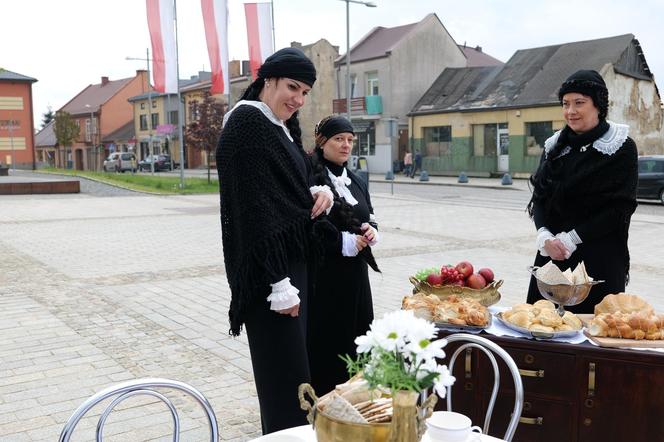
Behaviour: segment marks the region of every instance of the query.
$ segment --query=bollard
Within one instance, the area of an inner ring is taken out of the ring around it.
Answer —
[[[429,177],[427,171],[423,170],[420,172],[420,176],[419,181],[423,182],[427,182],[429,181]]]
[[[467,175],[463,171],[459,173],[458,179],[458,183],[468,183],[469,181]]]
[[[502,178],[501,184],[504,185],[511,185],[513,184],[511,176],[509,173],[505,173]]]
[[[391,170],[386,171],[385,180],[393,180],[395,179],[394,172]]]

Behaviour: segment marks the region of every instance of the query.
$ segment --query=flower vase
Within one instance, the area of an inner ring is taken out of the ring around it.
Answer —
[[[392,398],[393,410],[393,415],[390,427],[390,431],[389,442],[418,442],[421,437],[418,430],[417,412],[418,414],[417,402],[420,395],[416,392],[405,390],[400,390],[395,393]]]

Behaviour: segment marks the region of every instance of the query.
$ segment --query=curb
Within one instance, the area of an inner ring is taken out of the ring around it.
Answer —
[[[520,191],[525,191],[517,187],[507,186],[499,185],[501,186],[481,184],[459,183],[450,183],[430,181],[425,182],[415,181],[388,180],[376,178],[370,178],[368,182],[379,183],[390,183],[408,185],[433,185],[437,186],[460,187],[464,187],[479,188],[503,190]]]

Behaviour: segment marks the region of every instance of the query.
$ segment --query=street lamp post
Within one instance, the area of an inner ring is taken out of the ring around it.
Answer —
[[[351,120],[351,86],[350,63],[350,42],[349,7],[350,3],[355,3],[364,5],[368,7],[376,7],[375,3],[371,1],[353,0],[339,0],[346,2],[346,35],[347,39],[346,52],[346,97],[347,117],[350,122]]]

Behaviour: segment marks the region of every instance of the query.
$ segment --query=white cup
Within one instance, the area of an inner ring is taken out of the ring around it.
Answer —
[[[477,426],[472,426],[472,420],[464,415],[459,413],[447,411],[438,411],[433,413],[431,417],[426,422],[428,429],[427,434],[431,441],[442,442],[465,442],[469,441],[472,432],[476,432],[481,433],[481,428]]]

